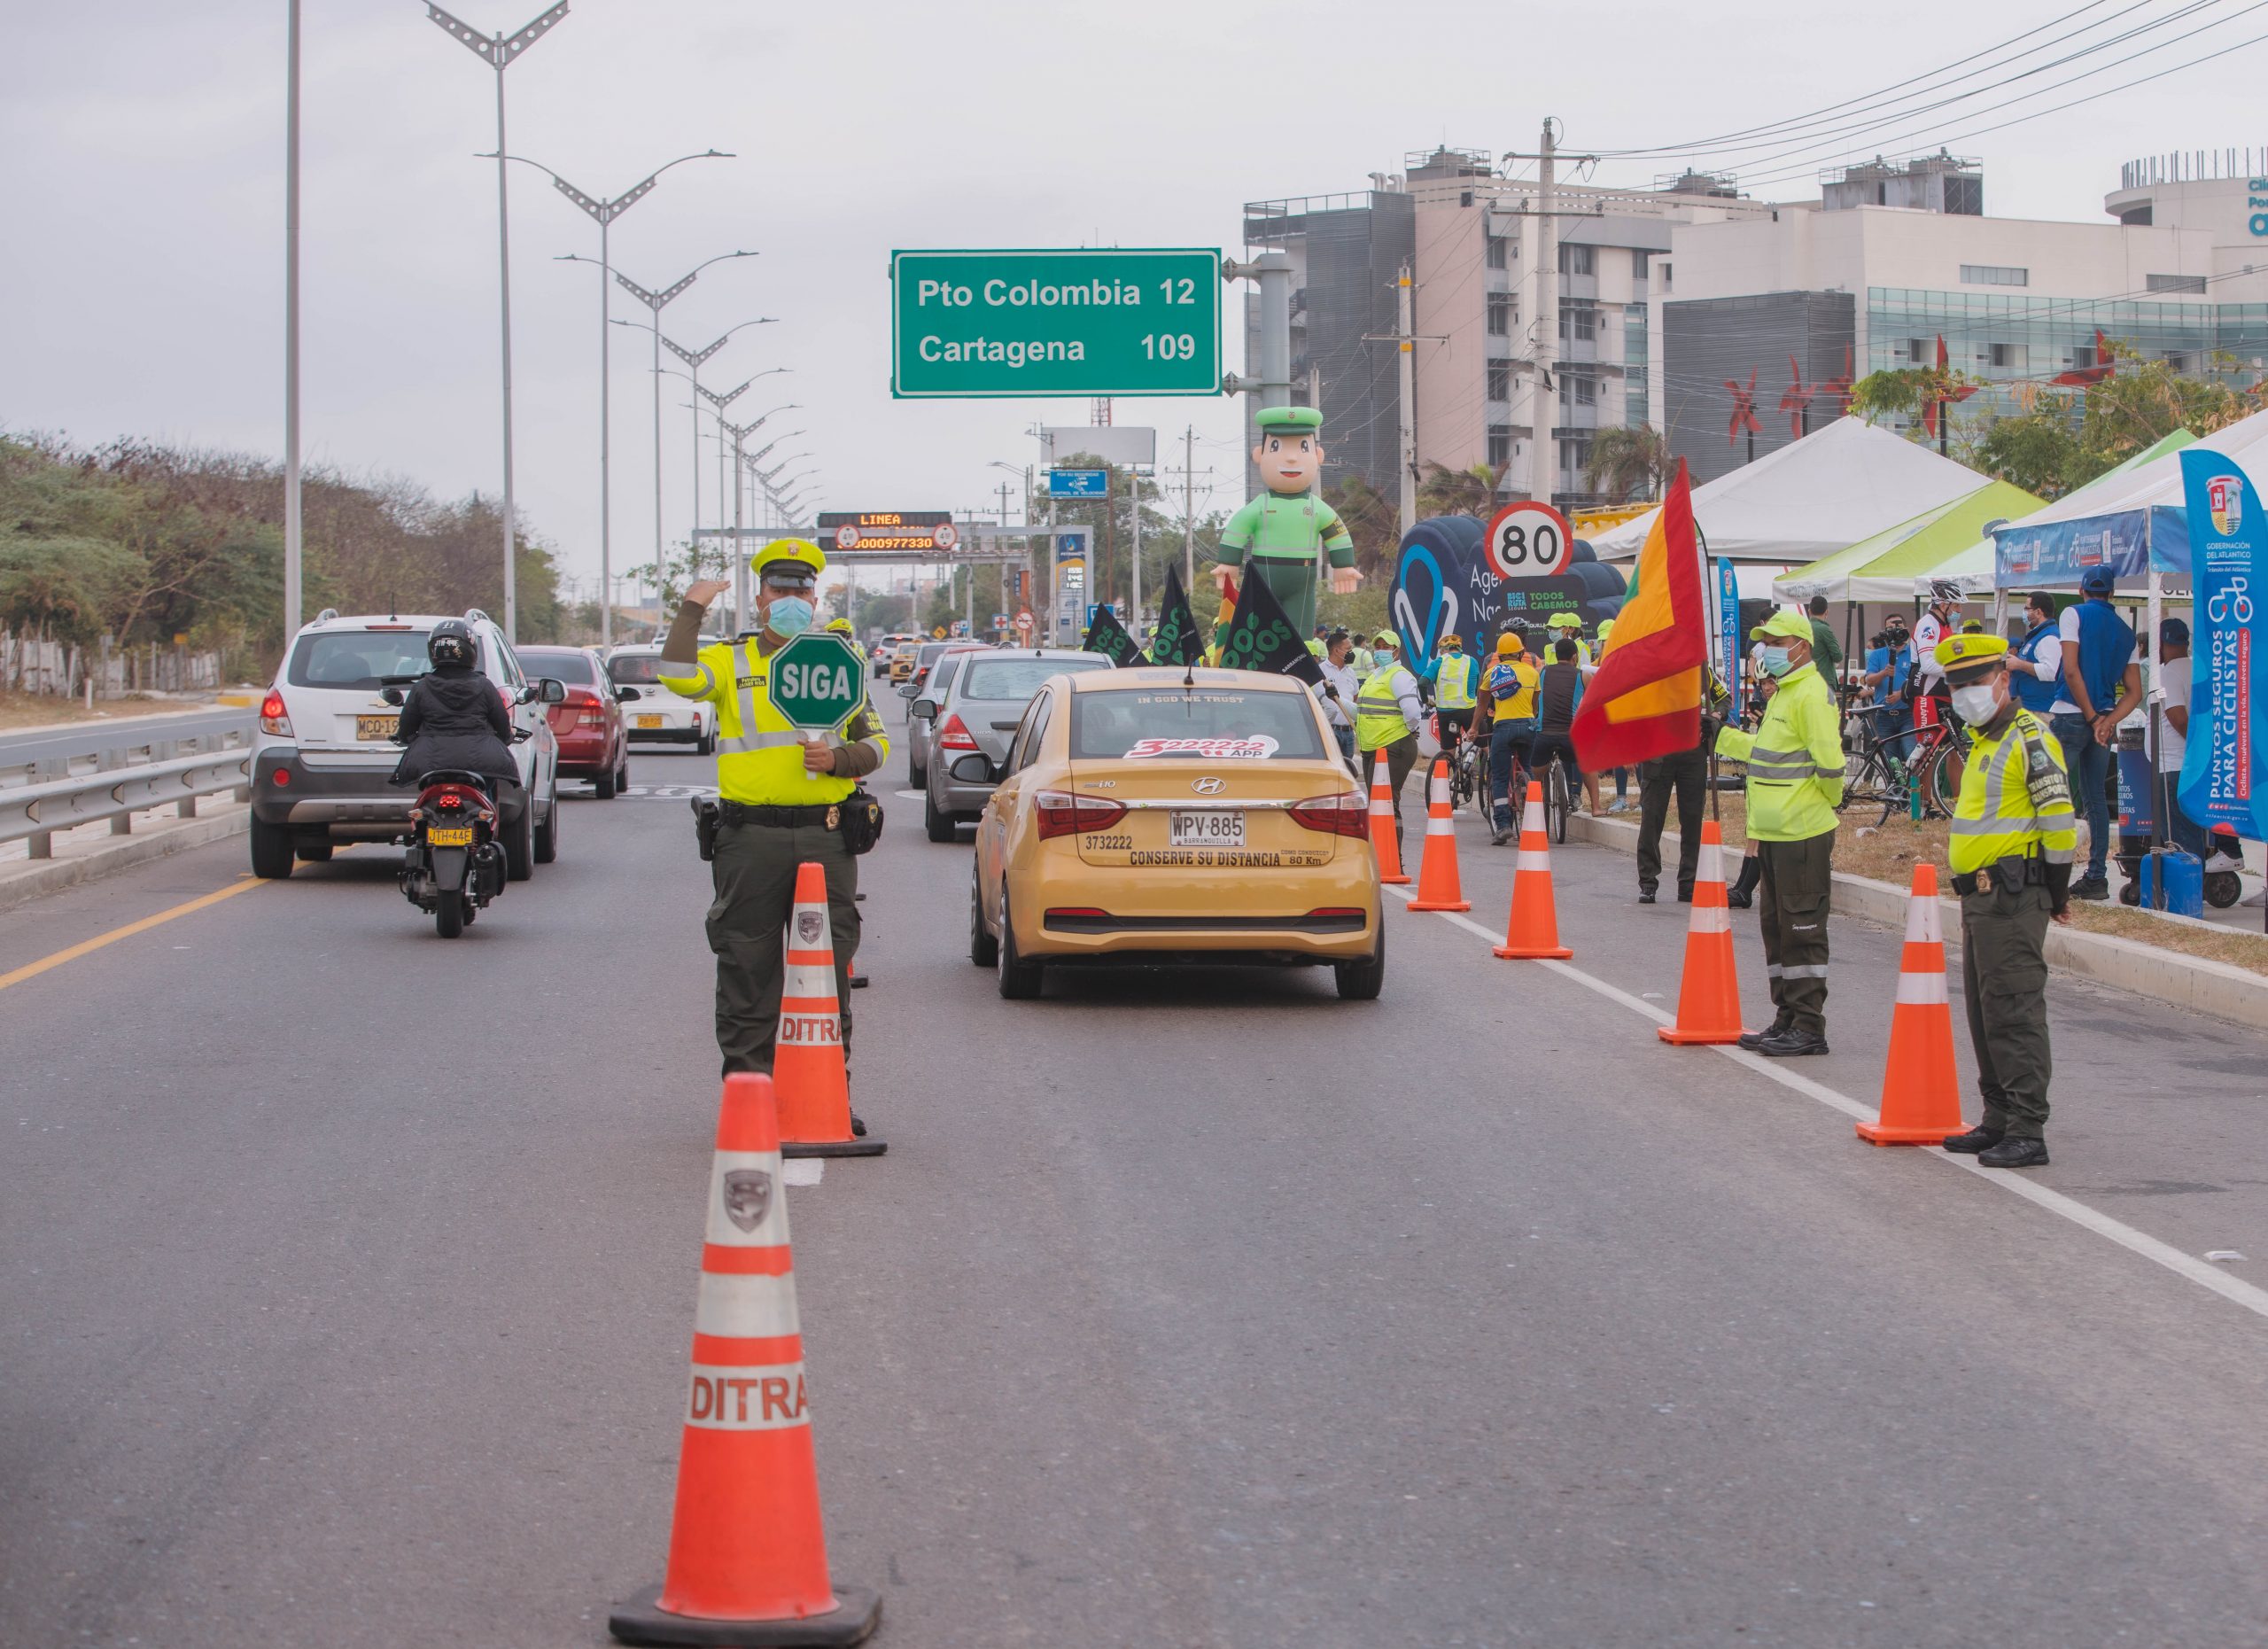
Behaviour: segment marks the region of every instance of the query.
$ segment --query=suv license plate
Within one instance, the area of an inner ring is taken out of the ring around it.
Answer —
[[[664,724],[664,717],[657,713],[643,713],[635,715],[634,725],[642,729],[660,728]]]
[[[398,728],[399,718],[396,714],[357,715],[356,719],[356,737],[359,742],[389,741],[393,738]]]
[[[1175,810],[1170,816],[1170,847],[1213,847],[1242,848],[1245,843],[1245,815],[1242,810]]]
[[[471,826],[462,827],[431,827],[427,831],[428,846],[472,846],[475,833]]]

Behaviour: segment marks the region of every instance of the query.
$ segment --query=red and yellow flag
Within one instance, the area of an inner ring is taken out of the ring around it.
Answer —
[[[1682,460],[1637,561],[1631,592],[1619,616],[1571,727],[1579,762],[1587,772],[1599,772],[1690,749],[1697,743],[1709,637],[1687,469]]]

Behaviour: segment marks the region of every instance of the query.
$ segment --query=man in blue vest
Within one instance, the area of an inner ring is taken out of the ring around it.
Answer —
[[[2106,863],[2111,835],[2108,790],[2117,726],[2141,703],[2142,690],[2134,633],[2109,603],[2115,579],[2109,567],[2088,568],[2079,582],[2084,600],[2064,612],[2059,623],[2062,692],[2054,704],[2051,726],[2063,749],[2075,802],[2085,809],[2089,832],[2089,860],[2084,875],[2070,884],[2071,898],[2100,901],[2109,898]]]
[[[2050,723],[2055,701],[2062,695],[2062,649],[2052,595],[2037,592],[2027,598],[2025,608],[2026,634],[2008,650],[2011,688],[2019,704],[2044,724]]]

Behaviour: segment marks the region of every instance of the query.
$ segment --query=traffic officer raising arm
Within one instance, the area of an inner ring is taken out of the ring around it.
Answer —
[[[784,969],[783,933],[791,914],[797,867],[808,860],[822,865],[827,885],[842,1033],[847,1055],[851,1032],[848,971],[860,938],[856,856],[845,838],[845,805],[860,779],[887,759],[888,742],[870,701],[864,701],[836,735],[807,740],[771,701],[768,662],[788,638],[812,627],[817,579],[826,558],[808,540],[777,540],[757,552],[754,571],[758,633],[734,642],[697,645],[706,606],[730,586],[723,580],[704,580],[691,587],[664,644],[658,680],[681,696],[715,703],[718,713],[718,817],[711,865],[714,897],[705,922],[710,945],[717,959],[714,1023],[725,1072],[771,1072]]]
[[[1718,755],[1747,763],[1746,833],[1758,848],[1760,883],[1758,903],[1775,1018],[1768,1030],[1742,1036],[1741,1045],[1774,1057],[1827,1054],[1823,1013],[1827,994],[1831,860],[1845,770],[1839,716],[1825,681],[1811,662],[1812,631],[1806,618],[1785,607],[1750,634],[1762,647],[1760,667],[1775,686],[1756,734],[1728,725],[1716,735]]]
[[[1942,641],[1935,655],[1952,689],[1953,707],[1975,735],[1953,821],[1948,852],[1961,909],[1963,992],[1984,1110],[1978,1127],[1943,1141],[1948,1151],[1977,1155],[1981,1166],[2017,1168],[2047,1165],[2044,1138],[2052,1066],[2046,1006],[2045,935],[2048,922],[2068,923],[2077,821],[2060,740],[2012,691],[2008,643],[1999,637],[1962,634]]]

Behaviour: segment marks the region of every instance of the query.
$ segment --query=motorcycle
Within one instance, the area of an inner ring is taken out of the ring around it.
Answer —
[[[400,874],[401,891],[411,903],[434,917],[438,936],[456,938],[505,885],[509,864],[499,835],[501,818],[491,778],[467,770],[439,769],[420,775],[417,797],[410,811],[410,832]],[[389,686],[383,696],[400,704],[401,688]],[[511,743],[519,743],[533,736],[530,729],[514,731]]]

